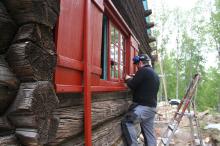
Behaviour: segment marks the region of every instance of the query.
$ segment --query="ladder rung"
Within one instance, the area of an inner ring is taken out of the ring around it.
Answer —
[[[168,128],[172,131],[175,129],[176,125],[172,124],[171,124],[167,126],[169,127]]]
[[[161,140],[164,145],[165,145],[169,144],[166,142],[168,142],[168,138],[162,138]]]

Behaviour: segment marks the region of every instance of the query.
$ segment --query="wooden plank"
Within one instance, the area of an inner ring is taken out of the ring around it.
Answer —
[[[53,78],[53,74],[56,63],[56,55],[54,51],[41,48],[29,41],[29,42],[16,43],[16,44],[11,45],[7,53],[6,57],[8,62],[10,66],[16,74],[19,79],[23,82],[27,81],[46,80],[52,80]]]
[[[0,54],[3,53],[5,53],[12,40],[15,33],[16,33],[17,27],[15,23],[13,22],[8,13],[5,7],[2,3],[1,1],[0,3]]]
[[[56,139],[51,142],[50,144],[52,145],[56,145],[69,138],[77,135],[83,132],[83,107],[81,106],[74,106],[70,107],[56,109],[53,114],[60,117],[60,121],[56,136]],[[104,122],[119,116],[125,113],[127,110],[130,103],[128,100],[124,100],[120,99],[119,100],[115,100],[96,102],[92,103],[92,126],[95,127],[99,125]]]
[[[52,113],[54,109],[58,106],[59,101],[56,95],[52,85],[50,82],[46,81],[37,81],[39,82],[27,83],[23,83],[21,84],[15,100],[8,111],[8,117],[11,122],[16,128],[16,135],[19,135],[22,144],[27,145],[32,145],[32,143],[36,143],[45,144],[47,143],[55,137],[55,135],[58,125],[58,121],[57,117],[53,116]],[[26,130],[20,130],[19,132],[19,128],[24,129],[28,129]],[[33,129],[37,129],[34,132]],[[30,139],[31,140],[26,140],[26,139]]]
[[[21,0],[17,1],[13,0],[3,0],[4,3],[9,11],[9,12],[18,24],[21,25],[29,23],[38,23],[43,24],[50,27],[51,28],[53,28],[56,22],[58,14],[59,8],[59,1],[57,0]]]

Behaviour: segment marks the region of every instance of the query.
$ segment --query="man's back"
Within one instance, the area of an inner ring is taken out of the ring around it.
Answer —
[[[152,107],[156,107],[157,105],[157,93],[159,89],[159,78],[158,76],[150,66],[147,65],[138,70],[133,79],[128,80],[127,83],[129,87],[133,90],[133,101],[141,105]]]

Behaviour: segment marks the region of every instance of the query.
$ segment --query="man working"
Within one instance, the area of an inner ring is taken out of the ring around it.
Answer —
[[[129,146],[138,146],[137,138],[137,134],[136,130],[134,126],[136,123],[140,124],[143,136],[144,136],[145,146],[156,146],[156,138],[154,132],[154,120],[156,112],[157,100],[157,95],[159,88],[159,77],[154,71],[151,66],[151,61],[148,55],[144,54],[143,54],[139,56],[135,56],[133,59],[134,64],[138,66],[138,70],[136,73],[133,77],[126,75],[125,79],[129,88],[131,88],[133,92],[133,103],[132,107],[129,111],[126,116],[122,121],[122,130],[125,137],[126,141]]]

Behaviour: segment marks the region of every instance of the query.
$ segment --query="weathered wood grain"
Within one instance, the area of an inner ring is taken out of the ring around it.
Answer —
[[[112,121],[110,121],[104,124],[99,126],[97,129],[93,130],[92,137],[92,145],[95,146],[111,146],[116,143],[118,139],[122,136],[121,125],[121,119],[123,118],[119,117],[121,118],[117,118]],[[83,146],[85,144],[83,136],[79,136],[79,137],[72,138],[72,139],[68,141],[61,144],[59,145],[64,146]]]
[[[17,29],[17,27],[15,23],[13,22],[8,13],[5,7],[0,0],[0,54],[5,53],[7,49],[10,44],[11,40],[12,42],[13,36],[15,33]]]
[[[8,111],[8,117],[12,124],[16,127],[16,131],[18,131],[16,135],[19,135],[20,139],[24,139],[27,135],[27,139],[31,139],[26,141],[26,139],[23,143],[22,140],[20,142],[26,145],[29,141],[31,146],[32,143],[38,143],[43,144],[47,143],[52,139],[54,138],[58,125],[58,119],[52,115],[53,110],[58,106],[59,101],[52,86],[50,82],[46,81],[37,81],[39,82],[27,83],[22,83],[20,86],[18,93],[14,102],[10,107]],[[36,129],[36,132],[33,132],[33,129]],[[29,133],[31,137],[28,137]],[[22,129],[27,129],[25,130],[20,130]]]
[[[14,133],[15,128],[10,124],[6,116],[4,115],[5,116],[1,116],[0,119],[0,136],[8,135]]]
[[[13,101],[16,96],[16,90],[12,90],[5,86],[0,85],[0,116],[4,114],[9,106]]]
[[[15,74],[13,74],[11,70],[8,65],[8,64],[5,60],[4,56],[2,55],[0,55],[0,85],[8,87],[12,89],[17,89],[19,84],[19,82],[16,77]]]
[[[71,107],[61,108],[57,109],[54,111],[54,115],[56,115],[60,117],[60,121],[56,136],[56,140],[55,138],[51,143],[51,145],[56,145],[61,142],[73,136],[75,136],[83,132],[83,106],[73,106]],[[127,111],[129,104],[130,106],[130,100],[125,100],[120,99],[116,100],[102,101],[92,103],[92,126],[95,127],[99,125],[100,124],[119,116],[123,114]]]
[[[96,102],[112,100],[116,100],[120,99],[124,100],[131,99],[132,97],[131,91],[119,91],[117,92],[107,92],[93,93],[92,96],[92,102]],[[76,106],[83,105],[83,95],[79,93],[68,93],[70,94],[65,93],[63,94],[57,94],[58,97],[60,101],[59,107],[62,108],[60,107]]]
[[[8,10],[11,15],[19,25],[21,25],[29,23],[38,23],[43,24],[50,27],[51,28],[53,28],[56,22],[59,10],[59,1],[57,0],[3,0],[4,3]]]
[[[13,43],[16,43],[30,41],[39,46],[40,48],[47,49],[55,51],[55,46],[53,38],[53,31],[48,27],[47,26],[34,23],[29,23],[31,24],[22,25],[19,29],[17,33],[14,38]]]
[[[6,58],[9,64],[9,65],[13,70],[19,79],[23,82],[29,81],[44,80],[52,80],[53,78],[54,69],[56,64],[56,55],[54,51],[41,48],[29,41],[28,42],[18,43],[11,45],[7,53]]]
[[[8,135],[10,136],[6,136],[0,137],[0,145],[3,146],[20,146],[19,142],[18,142],[16,137],[14,136],[16,135]]]

